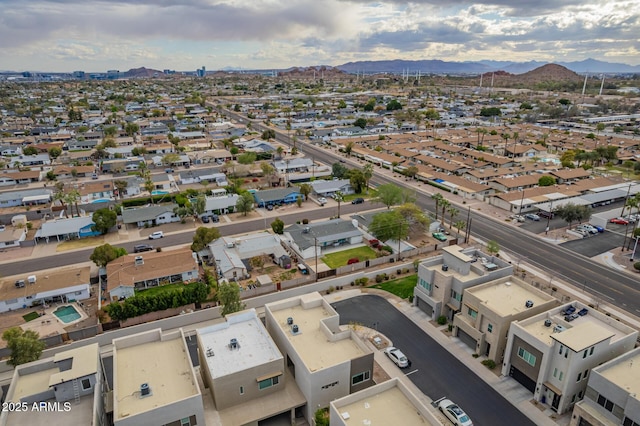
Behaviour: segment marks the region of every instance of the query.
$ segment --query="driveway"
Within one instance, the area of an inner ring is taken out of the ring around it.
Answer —
[[[338,302],[332,305],[340,315],[340,324],[356,322],[378,330],[392,340],[394,345],[402,350],[412,362],[410,379],[423,393],[433,400],[446,396],[461,406],[469,415],[476,425],[534,425],[534,423],[470,370],[461,362],[424,332],[409,319],[388,303],[386,299],[373,295],[366,295]]]

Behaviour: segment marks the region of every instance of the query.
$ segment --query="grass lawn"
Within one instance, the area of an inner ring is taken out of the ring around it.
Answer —
[[[368,246],[364,246],[327,254],[321,260],[331,268],[334,269],[341,266],[347,265],[348,260],[352,258],[357,258],[362,261],[376,258],[376,252]]]
[[[37,318],[39,318],[40,314],[34,311],[27,314],[23,315],[23,319],[27,322],[31,321]]]
[[[413,274],[405,277],[390,281],[385,282],[371,286],[369,287],[380,289],[394,294],[406,300],[410,295],[413,295],[413,290],[416,285],[417,281],[417,274]]]
[[[175,284],[170,284],[154,287],[149,288],[144,290],[136,290],[134,295],[142,295],[149,296],[164,292],[173,290],[175,289],[184,287],[185,285],[181,283],[173,283]]]
[[[104,244],[104,236],[100,235],[100,236],[81,238],[81,239],[66,241],[59,243],[56,248],[56,252],[61,252],[74,249],[94,247],[100,245]]]

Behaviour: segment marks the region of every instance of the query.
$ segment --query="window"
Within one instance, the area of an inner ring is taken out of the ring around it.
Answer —
[[[431,292],[432,290],[432,284],[428,282],[421,278],[419,280],[419,284],[428,291]]]
[[[269,378],[258,382],[259,388],[261,390],[277,385],[279,382],[279,376],[276,376]]]
[[[563,349],[563,345],[560,345],[559,348],[559,354],[562,354]]]
[[[597,401],[597,403],[603,407],[607,410],[611,412],[613,412],[614,406],[615,404],[611,401],[607,400],[606,398],[601,395],[599,395]]]
[[[536,357],[532,354],[528,352],[524,349],[523,348],[519,347],[518,352],[518,356],[524,360],[526,362],[532,366],[535,366],[536,361]]]
[[[575,381],[579,382],[581,380],[582,374],[581,372],[580,372],[577,377],[577,380]]]
[[[590,349],[589,356],[593,355],[594,351],[594,348],[596,347],[591,347]]]
[[[240,386],[239,391],[240,395],[243,395],[244,393],[244,387],[242,386]]]
[[[561,371],[560,370],[558,380],[561,381],[562,381],[563,377],[563,372]]]
[[[476,320],[478,312],[475,310],[469,307],[468,308],[468,315]]]
[[[583,359],[587,357],[588,351],[588,349],[584,351],[583,355]]]
[[[631,419],[627,417],[625,417],[623,422],[623,426],[640,426],[640,423],[636,422]]]
[[[557,372],[558,372],[557,368],[554,368],[553,377],[557,377]]]
[[[83,390],[87,390],[92,388],[91,383],[89,379],[87,378],[83,379],[82,379],[81,383],[82,387]]]
[[[488,332],[491,333],[493,328],[492,324],[488,324],[487,329]]]
[[[73,294],[78,295],[82,295],[82,291],[77,291]]]
[[[352,378],[352,385],[355,385],[365,381],[368,381],[370,378],[370,371],[365,371],[365,372],[355,375]]]
[[[462,299],[462,294],[457,292],[453,290],[451,290],[451,297],[456,300],[459,301],[463,300]]]
[[[180,420],[180,425],[183,426],[192,426],[191,419],[189,418],[184,418]]]
[[[583,380],[586,380],[588,375],[589,370],[585,370],[585,371],[583,375]]]

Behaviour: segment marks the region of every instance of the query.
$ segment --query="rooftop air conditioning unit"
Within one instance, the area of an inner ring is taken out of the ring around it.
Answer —
[[[292,317],[288,317],[287,320],[287,325],[291,326],[292,324],[293,326],[293,319]]]
[[[237,339],[236,338],[232,338],[230,339],[229,348],[233,350],[234,349],[239,349],[239,344]]]
[[[299,333],[299,329],[298,325],[294,324],[293,324],[291,328],[292,329],[292,333],[295,334]]]
[[[151,394],[151,390],[148,384],[149,383],[142,383],[140,386],[140,393],[141,397],[149,396]]]
[[[558,333],[564,331],[565,329],[565,327],[561,325],[557,325],[553,328],[553,332],[556,333]]]
[[[445,272],[448,271],[449,267],[447,266],[449,265],[443,264],[441,268],[443,272],[444,270]]]
[[[305,227],[302,232],[305,233],[305,234],[310,232],[310,227]]]
[[[135,259],[135,265],[142,265],[144,264],[144,260],[142,256],[136,256]]]
[[[550,319],[546,319],[544,322],[545,327],[550,327],[552,325],[552,321]]]
[[[527,300],[525,304],[526,309],[527,308],[530,308],[534,306],[534,302],[530,300]]]

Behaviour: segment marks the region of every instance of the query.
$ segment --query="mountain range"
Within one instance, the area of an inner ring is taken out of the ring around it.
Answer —
[[[382,61],[358,61],[336,66],[340,70],[350,73],[397,73],[408,72],[412,74],[419,72],[425,74],[476,74],[499,71],[505,71],[512,74],[522,74],[550,63],[538,61],[519,62],[486,60],[476,61],[454,62],[438,60],[384,60]],[[615,74],[640,73],[640,65],[635,66],[627,64],[606,62],[589,58],[581,61],[569,62],[554,62],[555,64],[563,66],[577,73],[608,73]]]

